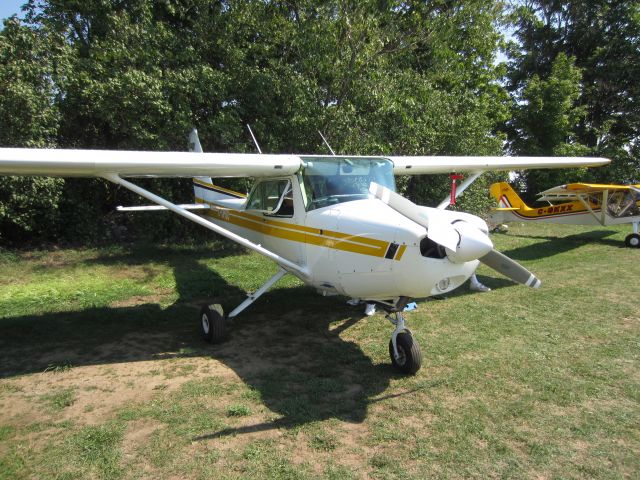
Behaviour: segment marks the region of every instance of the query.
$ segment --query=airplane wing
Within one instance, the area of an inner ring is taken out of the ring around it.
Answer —
[[[178,152],[122,151],[97,150],[45,149],[0,148],[0,175],[81,176],[98,176],[114,173],[124,177],[194,177],[198,176],[221,177],[262,177],[291,175],[302,167],[302,159],[296,155]],[[573,157],[485,157],[463,156],[387,156],[394,164],[394,173],[407,175],[461,172],[480,172],[494,170],[518,170],[534,168],[569,168],[606,165],[611,161],[603,158]]]
[[[302,164],[300,157],[293,155],[275,155],[224,153],[129,151],[51,149],[0,148],[0,175],[25,175],[79,177],[97,177],[114,173],[124,177],[195,177],[199,176],[218,177],[262,177],[291,175],[299,170]]]
[[[639,190],[640,185],[626,185],[604,184],[571,183],[573,184],[560,185],[544,191],[538,195],[573,195],[597,193],[607,190],[611,192],[618,191]]]
[[[485,156],[392,156],[388,158],[394,162],[394,174],[411,175],[467,172],[502,171],[533,169],[590,167],[602,166],[610,163],[610,159],[602,158],[578,157],[523,157],[497,156],[493,157]]]

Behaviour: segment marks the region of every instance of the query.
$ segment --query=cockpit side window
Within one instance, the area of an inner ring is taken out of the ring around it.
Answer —
[[[294,213],[293,202],[293,193],[290,180],[286,179],[279,179],[277,180],[266,180],[258,183],[251,193],[247,203],[246,210],[258,210],[268,215],[291,217]]]
[[[638,193],[632,190],[627,190],[623,191],[621,190],[610,193],[607,202],[607,208],[608,212],[612,217],[617,218],[633,216],[640,214],[640,207],[637,205],[640,200]]]
[[[390,160],[382,158],[342,157],[304,157],[305,166],[302,174],[303,182],[303,190],[306,196],[305,203],[307,211],[345,202],[369,198],[369,188],[372,181],[395,191],[395,181],[393,173],[393,164]]]

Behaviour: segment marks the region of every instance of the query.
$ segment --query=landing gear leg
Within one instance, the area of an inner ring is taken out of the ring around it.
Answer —
[[[422,356],[418,343],[413,338],[411,331],[405,327],[404,318],[402,311],[408,300],[404,302],[399,301],[395,308],[385,316],[395,327],[389,345],[389,352],[393,366],[404,373],[413,375],[421,368]]]
[[[272,286],[287,273],[284,269],[279,269],[277,273],[274,275],[254,293],[248,295],[247,299],[243,302],[225,317],[221,306],[217,304],[213,305],[206,305],[202,307],[200,314],[202,334],[205,340],[212,343],[219,343],[226,337],[226,328],[231,320],[254,302]]]

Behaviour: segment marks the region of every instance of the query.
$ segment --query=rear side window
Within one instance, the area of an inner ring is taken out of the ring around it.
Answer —
[[[293,216],[293,203],[291,183],[288,179],[281,179],[279,180],[268,180],[260,182],[251,193],[247,205],[247,210],[259,210],[266,214],[284,216]]]

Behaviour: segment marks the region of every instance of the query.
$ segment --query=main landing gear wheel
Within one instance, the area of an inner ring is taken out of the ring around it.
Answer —
[[[420,369],[422,360],[421,351],[417,342],[415,342],[411,334],[406,332],[400,332],[396,338],[396,343],[399,359],[395,358],[393,346],[393,342],[389,341],[389,352],[393,366],[404,373],[409,374],[414,374]]]
[[[640,248],[640,235],[635,233],[628,235],[625,240],[625,244],[627,247],[636,248]]]
[[[226,333],[224,313],[221,305],[217,304],[213,305],[206,305],[202,307],[200,314],[202,335],[205,340],[211,343],[218,343],[224,340]]]

